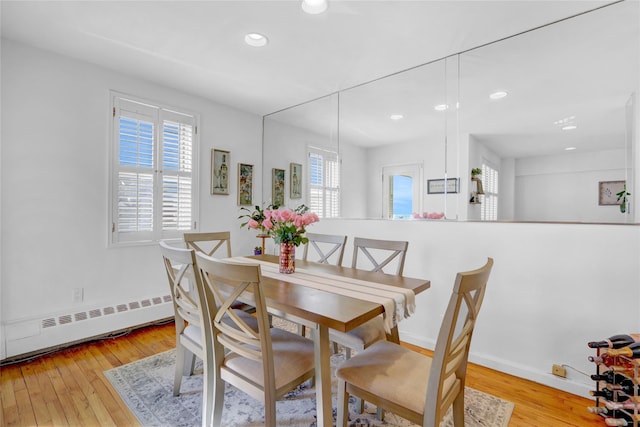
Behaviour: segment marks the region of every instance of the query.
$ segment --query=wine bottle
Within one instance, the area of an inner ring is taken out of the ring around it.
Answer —
[[[619,426],[623,427],[628,426],[633,426],[634,424],[633,417],[629,414],[622,411],[612,411],[611,417],[605,418],[605,424],[609,426]]]
[[[603,353],[601,356],[589,356],[588,359],[592,362],[606,366],[617,372],[622,372],[627,373],[630,375],[634,375],[634,367],[633,363],[628,360],[623,359]]]
[[[628,395],[633,396],[636,392],[640,397],[640,385],[636,386],[631,379],[626,379],[618,384],[607,384],[606,387],[608,389],[617,391],[621,391]]]
[[[625,409],[631,411],[637,410],[640,411],[640,403],[636,403],[628,401],[626,402],[616,402],[606,401],[605,404],[608,409],[612,410],[616,410]]]
[[[626,380],[630,380],[627,376],[616,372],[610,369],[600,374],[591,375],[591,379],[595,381],[604,381],[610,384],[617,384],[621,383]]]
[[[594,341],[587,343],[588,347],[593,348],[611,348],[615,349],[627,346],[636,342],[640,342],[640,334],[627,334],[629,335],[618,334],[610,337],[604,340],[598,341]]]
[[[591,396],[598,397],[602,397],[610,401],[623,402],[629,399],[629,397],[623,394],[620,394],[619,391],[606,388],[599,390],[593,390],[589,392]]]
[[[616,349],[611,349],[606,352],[609,356],[625,356],[631,358],[640,358],[640,342],[636,342],[630,345]]]

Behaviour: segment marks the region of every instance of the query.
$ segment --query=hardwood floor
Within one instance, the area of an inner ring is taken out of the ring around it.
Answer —
[[[2,408],[0,412],[0,426],[135,426],[140,425],[112,388],[101,372],[173,348],[175,344],[174,325],[170,324],[147,327],[123,336],[78,346],[17,364],[0,367],[0,392]],[[532,426],[539,427],[572,426],[577,427],[604,426],[603,420],[587,412],[586,407],[592,405],[593,401],[473,364],[468,369],[467,385],[515,403],[515,408],[510,423],[510,427]],[[408,346],[426,354],[430,352],[414,346]]]

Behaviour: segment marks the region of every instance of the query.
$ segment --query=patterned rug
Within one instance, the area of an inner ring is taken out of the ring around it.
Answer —
[[[175,351],[171,350],[120,367],[105,371],[104,374],[143,426],[158,426],[169,427],[201,425],[202,375],[195,375],[183,378],[180,396],[174,397],[172,393],[175,364]],[[512,403],[466,387],[465,396],[465,426],[470,427],[507,427],[514,407]],[[315,389],[305,383],[276,403],[278,426],[316,427]],[[232,386],[227,385],[225,393],[222,426],[229,427],[263,426],[264,407],[261,403]],[[367,404],[363,415],[355,412],[355,401],[351,401],[349,426],[394,426],[409,427],[415,425],[390,413],[385,414],[385,422],[377,420],[374,406]],[[343,354],[334,354],[331,360],[332,369],[343,360]],[[442,422],[441,427],[452,427],[451,410]],[[335,378],[332,374],[334,388],[333,403],[335,421]]]

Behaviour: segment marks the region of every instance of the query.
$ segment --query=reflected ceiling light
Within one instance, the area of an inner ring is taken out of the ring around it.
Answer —
[[[565,150],[568,151],[572,151],[577,149],[577,147],[566,147]]]
[[[577,126],[573,124],[567,124],[560,129],[565,130],[573,130],[577,128]]]
[[[268,38],[265,36],[261,34],[257,33],[250,33],[245,35],[245,43],[251,46],[256,47],[260,47],[265,46],[268,42]]]
[[[493,93],[492,93],[489,95],[490,99],[496,100],[499,99],[506,97],[508,93],[504,91],[497,91]]]
[[[390,117],[391,120],[397,121],[402,119],[405,117],[401,114],[392,114]]]
[[[328,0],[303,0],[301,6],[303,11],[309,14],[320,14],[327,10],[328,4]]]
[[[448,109],[450,107],[446,104],[441,104],[434,106],[434,108],[437,111],[444,111]]]

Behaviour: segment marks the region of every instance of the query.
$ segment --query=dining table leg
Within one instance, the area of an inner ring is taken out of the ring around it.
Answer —
[[[331,382],[330,359],[331,355],[330,348],[329,331],[327,326],[317,325],[317,329],[314,338],[315,362],[316,405],[317,405],[317,426],[329,427],[333,426],[333,416],[331,388]]]

